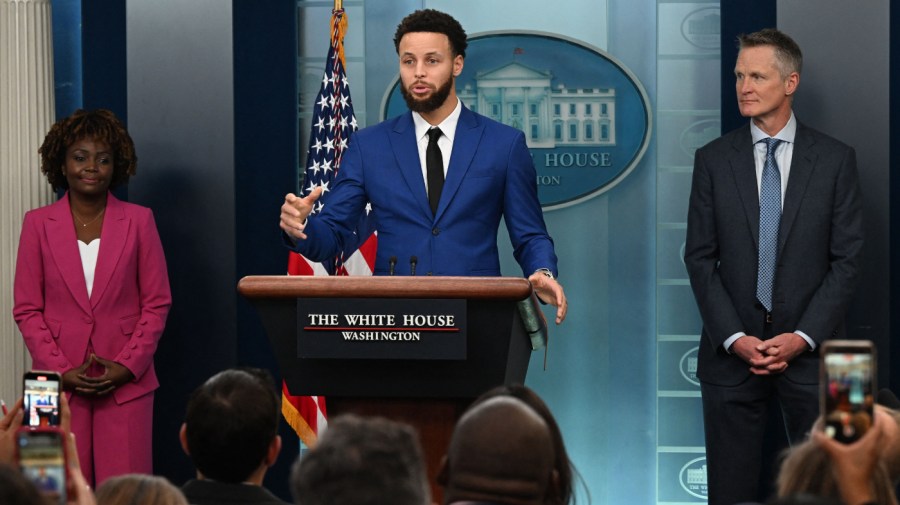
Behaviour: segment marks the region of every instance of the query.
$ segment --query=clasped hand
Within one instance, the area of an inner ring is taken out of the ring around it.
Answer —
[[[799,335],[795,333],[783,333],[764,341],[754,336],[742,336],[735,341],[732,346],[732,351],[750,365],[750,371],[757,375],[771,375],[784,372],[791,360],[809,348],[808,343]]]
[[[116,362],[104,359],[92,354],[85,362],[78,367],[65,372],[62,377],[64,389],[79,395],[93,397],[107,395],[122,385],[134,379],[133,373],[126,367]],[[86,371],[95,362],[104,368],[104,373],[99,376],[87,376]]]

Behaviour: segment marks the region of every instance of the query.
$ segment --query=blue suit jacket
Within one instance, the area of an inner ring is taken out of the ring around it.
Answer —
[[[522,132],[482,116],[462,107],[445,182],[436,214],[432,215],[427,199],[411,112],[359,131],[353,135],[341,161],[340,171],[320,213],[310,218],[306,228],[307,240],[298,241],[295,250],[313,261],[325,261],[356,241],[353,231],[368,202],[372,204],[378,232],[378,249],[374,273],[382,276],[389,272],[389,258],[395,256],[398,260],[395,270],[396,275],[409,275],[411,255],[418,257],[416,275],[467,276],[500,276],[497,235],[501,215],[505,219],[516,259],[527,276],[539,268],[548,268],[557,274],[557,259],[544,223],[537,195],[536,173]]]

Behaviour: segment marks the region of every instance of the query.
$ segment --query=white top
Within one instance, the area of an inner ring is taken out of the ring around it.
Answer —
[[[100,239],[98,238],[87,244],[79,240],[77,241],[82,262],[83,269],[89,298],[91,296],[100,244]]]

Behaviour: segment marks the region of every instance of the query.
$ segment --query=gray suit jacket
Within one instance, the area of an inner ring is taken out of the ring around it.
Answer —
[[[844,335],[843,319],[857,284],[863,239],[862,215],[855,152],[852,148],[828,136],[798,123],[780,227],[772,313],[774,335],[800,330],[817,342]],[[740,384],[749,374],[749,365],[735,355],[727,353],[721,345],[728,337],[740,331],[763,338],[763,312],[756,299],[758,252],[759,204],[751,135],[749,125],[716,139],[696,152],[686,234],[685,262],[703,322],[699,354],[698,375],[702,381],[725,386]],[[784,372],[794,382],[810,384],[818,382],[818,356],[817,352],[800,354]]]

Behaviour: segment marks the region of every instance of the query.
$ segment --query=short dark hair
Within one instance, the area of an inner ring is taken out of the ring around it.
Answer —
[[[768,28],[749,34],[742,34],[738,36],[738,48],[741,50],[750,47],[771,46],[774,50],[778,68],[782,78],[785,78],[793,72],[800,74],[802,69],[802,53],[798,44],[790,37],[786,34],[774,28]]]
[[[394,38],[395,49],[399,55],[399,42],[406,33],[417,32],[440,33],[447,36],[454,56],[459,55],[465,58],[465,51],[467,47],[467,37],[465,31],[459,22],[448,14],[432,9],[422,9],[414,12],[405,17],[398,25]]]
[[[271,374],[264,370],[248,368],[226,370],[213,376],[193,392],[188,403],[185,420],[188,451],[195,466],[205,478],[236,484],[244,481],[263,463],[272,440],[277,436],[279,401]]]
[[[133,141],[125,127],[112,111],[104,109],[89,111],[78,109],[71,115],[55,123],[47,134],[39,150],[41,157],[41,170],[46,176],[54,190],[69,189],[66,177],[62,172],[68,148],[75,142],[82,139],[101,141],[109,145],[113,159],[113,173],[110,185],[110,189],[126,184],[131,176],[136,174],[137,158]]]
[[[431,500],[423,458],[416,431],[408,425],[378,417],[365,418],[347,413],[330,421],[327,429],[314,448],[294,462],[290,480],[295,502],[306,505],[427,505]]]

